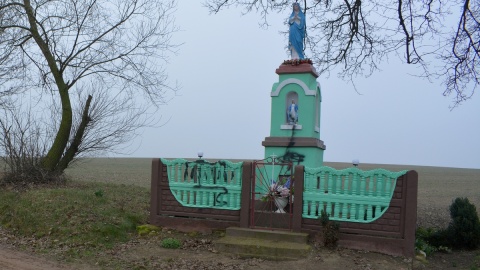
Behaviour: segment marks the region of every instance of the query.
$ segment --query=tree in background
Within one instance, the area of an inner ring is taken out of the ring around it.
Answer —
[[[293,2],[300,2],[307,17],[307,32],[306,43],[316,67],[320,73],[328,73],[338,68],[338,75],[344,79],[350,80],[359,75],[368,76],[379,69],[379,65],[393,55],[400,57],[405,63],[418,65],[421,69],[420,75],[430,79],[440,79],[444,86],[443,95],[454,95],[454,107],[471,98],[479,84],[480,60],[480,0],[474,0],[393,0],[389,1],[381,0],[363,1],[357,0],[217,0],[205,0],[205,5],[214,14],[225,8],[242,7],[245,13],[256,12],[261,14],[264,25],[268,25],[268,17],[271,12],[289,13]]]
[[[0,0],[0,104],[3,112],[0,118],[0,154],[8,164],[15,163],[15,159],[27,160],[26,164],[43,176],[43,180],[60,175],[75,158],[87,153],[114,151],[123,144],[131,141],[137,130],[158,120],[154,115],[159,106],[165,103],[169,94],[175,92],[176,86],[168,82],[164,68],[169,54],[175,51],[176,45],[171,43],[171,36],[177,30],[172,17],[176,4],[174,0]]]

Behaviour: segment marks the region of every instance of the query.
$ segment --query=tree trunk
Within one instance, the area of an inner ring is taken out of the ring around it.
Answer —
[[[92,97],[93,96],[89,95],[84,108],[82,115],[82,119],[71,144],[65,153],[65,154],[58,163],[57,168],[56,166],[56,171],[63,172],[68,166],[78,152],[78,149],[82,141],[85,130],[87,126],[91,120],[88,114],[89,112]]]
[[[71,108],[69,96],[67,90],[63,95],[61,90],[60,94],[62,102],[62,115],[61,122],[53,143],[49,150],[47,154],[42,161],[42,165],[47,171],[51,172],[55,171],[62,174],[63,170],[57,171],[57,165],[62,157],[70,137],[70,135],[72,124],[72,108]]]
[[[68,91],[69,87],[64,80],[61,72],[56,63],[54,56],[50,50],[47,43],[42,38],[37,27],[35,15],[30,0],[24,0],[24,6],[30,26],[30,32],[33,38],[39,47],[47,62],[50,70],[55,80],[56,85],[57,85],[61,101],[62,113],[61,122],[53,143],[47,154],[42,161],[42,165],[46,171],[54,172],[64,152],[68,142],[72,125],[72,111],[70,99]]]

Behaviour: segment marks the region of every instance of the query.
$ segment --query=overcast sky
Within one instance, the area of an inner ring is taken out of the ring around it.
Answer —
[[[177,55],[171,58],[167,70],[171,79],[179,82],[182,88],[178,95],[158,111],[165,123],[162,127],[146,129],[138,140],[133,143],[131,157],[195,158],[199,150],[203,151],[205,159],[263,159],[265,148],[260,144],[269,134],[271,98],[270,94],[273,83],[279,81],[275,70],[288,56],[285,49],[286,39],[278,32],[287,30],[283,22],[290,14],[273,15],[268,29],[259,28],[259,14],[242,15],[239,9],[226,10],[211,16],[199,1],[179,1],[176,23],[182,30],[174,35],[177,42],[184,42]],[[337,78],[335,73],[328,76],[321,74],[317,81],[321,84],[322,97],[320,137],[327,146],[324,156],[324,161],[349,162],[357,158],[362,163],[394,164],[470,168],[480,168],[480,94],[451,112],[452,97],[444,97],[440,82],[430,82],[408,74],[417,73],[415,67],[402,65],[399,60],[392,58],[384,64],[381,71],[368,78],[359,78],[356,83],[358,94],[352,85]]]

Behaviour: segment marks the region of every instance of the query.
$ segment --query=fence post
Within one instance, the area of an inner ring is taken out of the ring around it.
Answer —
[[[252,182],[252,162],[244,162],[242,168],[242,189],[241,194],[240,223],[240,227],[245,228],[249,228],[251,196],[252,190],[251,184]]]
[[[415,236],[417,217],[417,209],[418,187],[418,174],[415,170],[410,170],[404,176],[405,186],[406,184],[405,193],[405,212],[404,235],[404,239],[405,243],[404,250],[405,256],[415,256]]]
[[[296,165],[294,173],[294,201],[293,205],[292,228],[293,232],[300,232],[302,227],[302,220],[303,202],[304,180],[304,165]]]
[[[159,212],[160,204],[160,199],[159,192],[160,194],[160,189],[159,187],[162,176],[163,165],[160,159],[158,158],[154,158],[153,160],[152,158],[151,177],[151,189],[150,212],[150,223],[154,223]]]

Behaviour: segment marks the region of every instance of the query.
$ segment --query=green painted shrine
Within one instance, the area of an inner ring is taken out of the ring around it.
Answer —
[[[273,84],[271,94],[271,117],[270,136],[265,138],[262,144],[265,148],[265,158],[276,156],[283,160],[292,162],[296,165],[301,164],[307,167],[319,167],[323,165],[323,153],[326,147],[321,139],[320,141],[321,92],[320,84],[317,81],[318,75],[311,64],[306,61],[303,63],[296,65],[286,63],[282,64],[276,71],[279,76],[279,81]],[[292,121],[289,117],[289,108],[293,102],[298,108],[296,115],[299,118]]]

